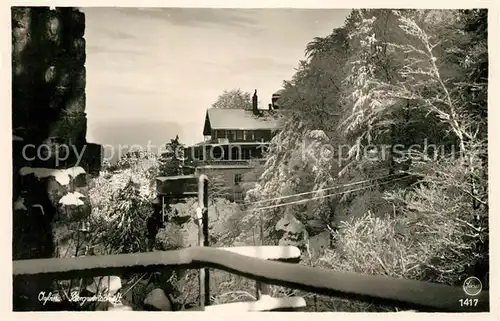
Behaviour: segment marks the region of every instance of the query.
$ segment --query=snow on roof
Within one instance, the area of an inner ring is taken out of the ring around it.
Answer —
[[[251,110],[238,109],[208,108],[207,113],[211,129],[235,129],[246,130],[269,129],[275,129],[279,127],[281,117],[277,114],[272,114],[265,110],[258,110],[263,113],[263,116],[255,116]]]

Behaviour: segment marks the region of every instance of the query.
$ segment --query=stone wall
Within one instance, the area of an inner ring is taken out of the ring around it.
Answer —
[[[85,221],[90,213],[86,183],[87,173],[95,172],[100,163],[95,161],[95,146],[86,150],[85,78],[85,15],[75,8],[58,8],[52,11],[47,7],[12,7],[12,100],[13,164],[13,259],[31,259],[78,255],[68,242],[78,233],[85,235]],[[52,280],[16,280],[14,284],[14,310],[38,310],[44,308],[38,300],[39,291],[51,291]]]

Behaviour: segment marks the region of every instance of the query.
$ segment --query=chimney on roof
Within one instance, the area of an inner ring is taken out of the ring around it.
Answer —
[[[258,108],[258,104],[257,99],[258,101],[257,92],[257,91],[256,88],[252,98],[252,108],[254,116],[259,114]]]
[[[278,101],[278,100],[281,96],[280,92],[279,91],[275,93],[272,96],[272,104],[274,109],[279,109],[279,105],[277,101]]]

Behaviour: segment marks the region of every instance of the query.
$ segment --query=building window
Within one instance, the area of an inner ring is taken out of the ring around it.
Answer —
[[[254,131],[248,131],[247,134],[247,139],[251,141],[254,141],[255,139]]]
[[[234,201],[238,203],[242,202],[243,200],[243,193],[241,192],[235,192],[234,195]]]
[[[230,160],[240,160],[241,155],[240,154],[240,149],[241,149],[239,145],[233,146],[230,145],[229,148],[229,153],[228,153],[230,156],[231,157]]]
[[[236,132],[235,130],[231,130],[230,132],[230,136],[229,137],[231,141],[235,141],[236,139]]]
[[[242,174],[235,174],[234,177],[234,183],[235,185],[239,185],[241,183],[242,179]]]
[[[238,130],[236,134],[236,139],[240,141],[244,139],[244,134],[243,136],[244,131],[240,130]]]

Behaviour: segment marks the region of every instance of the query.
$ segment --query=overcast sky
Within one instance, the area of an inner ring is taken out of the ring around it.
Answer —
[[[178,133],[185,144],[195,143],[202,139],[202,127],[206,110],[223,90],[237,88],[251,92],[258,90],[260,108],[265,108],[270,101],[272,93],[281,88],[282,82],[290,79],[299,60],[304,58],[305,45],[316,36],[326,36],[335,28],[341,26],[350,10],[330,9],[242,9],[118,8],[82,8],[86,16],[87,71],[86,106],[88,121],[87,141],[103,144],[146,144],[149,140],[153,144],[163,144]]]

